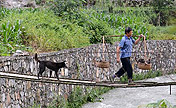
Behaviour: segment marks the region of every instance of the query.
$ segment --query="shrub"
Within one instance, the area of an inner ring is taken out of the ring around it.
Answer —
[[[175,108],[175,106],[173,106],[170,104],[171,103],[164,99],[160,100],[158,102],[154,103],[150,103],[146,105],[141,105],[137,108]]]
[[[101,21],[97,19],[95,19],[90,22],[88,22],[88,28],[87,26],[85,32],[89,35],[90,39],[90,43],[94,44],[101,43],[102,43],[102,36],[109,35],[113,34],[113,31],[110,27],[105,21]],[[109,38],[105,37],[105,39],[107,43],[111,43],[112,42],[112,38]]]
[[[56,0],[51,9],[55,12],[55,14],[60,16],[71,15],[75,12],[78,8],[79,7],[83,4],[81,3],[85,1],[83,0]]]

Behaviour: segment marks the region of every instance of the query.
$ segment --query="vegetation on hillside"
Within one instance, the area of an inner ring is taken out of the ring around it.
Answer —
[[[124,29],[129,26],[133,28],[135,35],[143,34],[147,36],[147,39],[175,39],[175,27],[176,29],[175,20],[176,18],[174,13],[176,12],[173,7],[174,2],[171,0],[165,0],[161,3],[156,1],[147,6],[139,7],[126,7],[122,2],[118,2],[118,5],[116,6],[111,2],[106,1],[103,6],[106,8],[101,8],[101,1],[97,0],[97,2],[91,1],[89,5],[83,0],[61,0],[57,1],[51,0],[36,0],[36,3],[41,7],[35,9],[31,8],[23,9],[10,9],[0,8],[0,43],[1,49],[0,51],[1,55],[7,55],[11,53],[14,53],[17,49],[26,50],[30,52],[35,52],[36,50],[39,52],[56,51],[64,49],[73,48],[83,47],[91,44],[102,43],[102,35],[119,35],[124,34]],[[112,43],[118,40],[118,38],[106,38],[106,42]],[[165,8],[169,8],[168,10],[162,10]]]
[[[134,35],[143,34],[147,36],[147,39],[160,40],[168,40],[166,39],[175,40],[176,38],[176,10],[174,6],[176,4],[174,0],[154,0],[150,3],[144,4],[136,4],[135,6],[131,6],[123,1],[125,0],[120,0],[116,3],[109,0],[89,0],[89,3],[85,2],[88,0],[35,0],[37,5],[39,6],[38,8],[12,9],[0,8],[0,55],[5,56],[9,55],[14,52],[18,49],[23,50],[30,52],[43,52],[56,51],[64,49],[84,47],[93,44],[102,43],[102,36],[107,35],[120,35],[124,34],[125,28],[129,26],[133,29]],[[111,89],[109,88],[99,88],[90,90],[90,88],[87,88],[87,94],[83,96],[83,89],[78,87],[73,91],[68,100],[58,100],[62,98],[57,98],[50,106],[51,108],[60,107],[67,107],[76,108],[81,107],[81,105],[87,102],[94,102],[95,98],[99,98],[99,95]],[[148,78],[153,76],[154,77],[161,75],[160,72],[149,72],[148,74],[143,75],[140,74],[134,75],[134,79],[136,80]],[[113,43],[121,38],[105,38],[106,42]],[[120,81],[127,82],[127,77],[122,77]],[[34,108],[38,107],[38,105],[34,106]]]

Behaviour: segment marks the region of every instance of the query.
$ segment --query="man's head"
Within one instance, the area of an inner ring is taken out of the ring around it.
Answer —
[[[132,36],[133,32],[133,30],[129,27],[128,26],[125,30],[126,37],[127,36],[129,37]]]

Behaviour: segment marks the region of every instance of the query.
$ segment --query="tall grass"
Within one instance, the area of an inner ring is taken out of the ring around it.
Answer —
[[[151,39],[154,40],[176,40],[176,25],[171,25],[173,26],[161,27],[152,27],[152,29],[150,31],[151,35]]]
[[[89,41],[87,35],[83,32],[83,28],[75,23],[76,24],[70,23],[72,22],[61,20],[63,19],[57,16],[51,11],[43,9],[35,9],[33,10],[26,10],[14,11],[6,16],[7,17],[2,18],[0,24],[3,24],[9,22],[13,24],[17,21],[19,20],[21,21],[21,25],[24,27],[26,34],[21,37],[23,37],[23,41],[25,41],[26,45],[34,45],[39,49],[45,51],[58,50],[70,48],[82,47],[86,45],[89,45]]]

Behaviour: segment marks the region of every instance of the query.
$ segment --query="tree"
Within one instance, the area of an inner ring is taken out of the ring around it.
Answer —
[[[173,8],[174,2],[174,0],[154,0],[151,2],[155,12],[156,12],[157,16],[158,16],[157,19],[157,24],[155,25],[163,25],[163,26],[167,24],[167,20],[169,19],[168,15],[169,17],[169,11]]]

